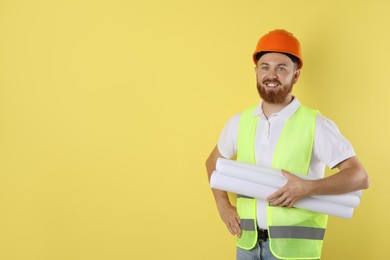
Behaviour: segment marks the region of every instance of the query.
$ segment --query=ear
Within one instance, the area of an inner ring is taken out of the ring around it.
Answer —
[[[294,85],[298,80],[300,75],[300,69],[296,69],[298,70],[295,70],[293,78]]]

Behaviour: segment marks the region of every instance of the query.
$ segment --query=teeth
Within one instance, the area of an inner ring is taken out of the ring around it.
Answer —
[[[276,83],[267,83],[266,86],[269,87],[275,87],[279,85]]]

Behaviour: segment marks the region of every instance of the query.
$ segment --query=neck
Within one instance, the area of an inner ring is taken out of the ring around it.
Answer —
[[[291,94],[290,96],[286,97],[286,99],[281,103],[270,103],[263,100],[262,107],[264,114],[267,117],[265,118],[269,118],[269,116],[282,110],[291,103],[294,98]]]

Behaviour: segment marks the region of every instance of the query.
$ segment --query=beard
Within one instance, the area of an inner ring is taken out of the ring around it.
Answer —
[[[276,104],[280,104],[284,102],[291,91],[292,91],[293,83],[291,82],[288,84],[283,85],[277,80],[264,80],[261,84],[257,79],[257,89],[259,94],[262,99],[263,100],[269,103]],[[271,83],[269,82],[273,82],[278,84],[279,86],[274,90],[272,89],[268,90],[263,86],[267,83]]]

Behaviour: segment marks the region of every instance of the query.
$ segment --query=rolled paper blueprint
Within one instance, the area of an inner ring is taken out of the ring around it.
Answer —
[[[217,161],[216,171],[223,173],[222,174],[258,183],[277,188],[281,188],[282,186],[286,184],[287,180],[282,174],[280,170],[245,163],[219,158]],[[312,196],[317,198],[356,208],[359,205],[362,192],[361,191],[357,191],[348,193],[336,195],[320,195]],[[307,180],[314,180],[316,179],[308,176],[295,174],[298,177]]]
[[[216,167],[217,171],[221,166],[222,165],[226,165],[235,166],[240,168],[244,168],[254,170],[258,172],[261,172],[266,174],[277,175],[281,177],[285,178],[282,174],[280,170],[275,169],[247,163],[230,160],[222,158],[218,158],[217,160]],[[293,174],[303,179],[308,180],[317,180],[318,178],[300,174]],[[357,196],[360,198],[362,194],[361,190],[358,191],[350,192],[345,194]]]
[[[259,184],[229,176],[224,175],[214,170],[210,180],[210,184],[211,188],[218,189],[239,194],[246,196],[252,197],[266,201],[267,197],[277,190],[277,188],[271,187],[264,185]],[[354,209],[353,208],[323,200],[317,199],[312,197],[308,197],[301,200],[296,203],[294,207],[308,210],[330,215],[343,218],[351,218],[353,214]]]

